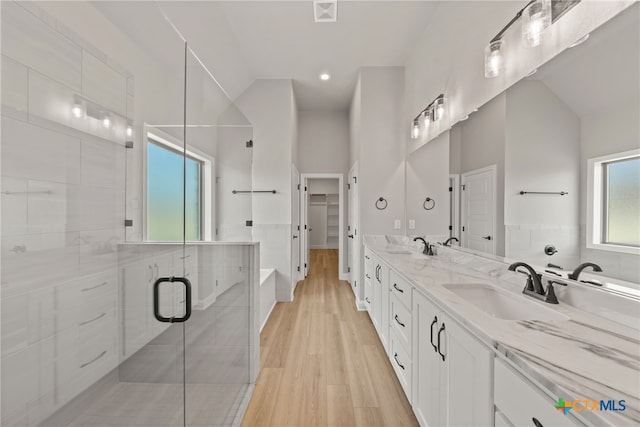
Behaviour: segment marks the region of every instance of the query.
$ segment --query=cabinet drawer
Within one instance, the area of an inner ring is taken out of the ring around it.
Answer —
[[[411,358],[409,354],[401,343],[402,340],[398,338],[396,331],[392,330],[390,334],[390,349],[389,358],[395,372],[408,400],[411,401],[412,367]]]
[[[533,417],[543,426],[566,426],[581,425],[570,415],[565,415],[555,408],[555,402],[534,385],[530,383],[501,360],[495,359],[494,380],[495,392],[494,399],[495,405],[509,421],[509,423],[518,426],[535,426]]]
[[[412,286],[399,276],[395,271],[391,270],[389,276],[390,280],[389,285],[392,294],[396,295],[399,301],[408,309],[412,306]]]
[[[410,311],[402,304],[399,301],[395,293],[390,293],[390,299],[389,324],[391,325],[391,329],[395,331],[397,336],[405,348],[410,353],[411,348],[412,326],[412,316]]]

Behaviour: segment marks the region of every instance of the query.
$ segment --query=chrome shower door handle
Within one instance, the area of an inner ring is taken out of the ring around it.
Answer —
[[[153,303],[154,317],[159,321],[165,323],[181,323],[187,321],[191,315],[191,282],[185,277],[175,277],[161,277],[156,280],[153,286]],[[165,282],[171,283],[180,282],[185,286],[185,314],[180,317],[166,317],[161,315],[160,310],[160,284]]]

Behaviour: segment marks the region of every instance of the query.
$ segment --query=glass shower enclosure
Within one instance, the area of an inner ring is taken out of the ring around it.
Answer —
[[[107,19],[145,13],[147,34],[131,43],[116,39],[111,46],[93,45],[102,38],[87,39],[56,18],[54,4],[47,11],[32,3],[2,2],[2,41],[1,240],[1,426],[225,426],[239,424],[258,370],[259,352],[257,305],[260,249],[251,241],[252,127],[176,29],[166,11],[156,2],[106,2],[92,5]],[[87,6],[70,3],[59,7],[78,8],[79,17]]]

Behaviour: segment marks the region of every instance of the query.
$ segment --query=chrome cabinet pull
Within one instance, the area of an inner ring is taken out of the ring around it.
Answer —
[[[88,362],[84,363],[79,367],[82,368],[83,368],[93,363],[103,357],[107,352],[105,349],[102,353],[95,358]]]
[[[106,281],[91,287],[81,289],[81,292],[84,292],[98,288],[99,288],[108,284],[108,282]]]
[[[394,355],[394,358],[397,364],[401,369],[405,370],[405,368],[399,361],[397,357],[398,355],[396,352]]]
[[[82,326],[91,323],[100,319],[106,316],[106,312],[103,312],[103,313],[96,317],[92,319],[79,323],[79,326]]]
[[[400,321],[397,315],[394,316],[395,320],[400,326],[405,327],[405,324]]]

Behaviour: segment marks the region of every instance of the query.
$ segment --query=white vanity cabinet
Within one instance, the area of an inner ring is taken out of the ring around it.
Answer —
[[[558,426],[569,426],[582,425],[571,413],[565,415],[554,407],[557,403],[503,361],[495,359],[494,396],[496,411],[496,425],[541,427]]]
[[[375,276],[374,273],[374,269],[373,265],[374,261],[374,257],[370,250],[365,248],[364,275],[364,301],[366,310],[369,312],[370,316],[373,308],[372,304],[373,302],[373,281]]]
[[[372,322],[386,351],[388,350],[389,320],[388,321],[389,305],[389,267],[367,249],[365,249],[365,305],[370,316]]]
[[[412,399],[412,391],[414,380],[412,349],[413,344],[412,333],[413,325],[412,306],[412,302],[413,287],[398,275],[394,270],[389,270],[389,306],[388,316],[390,345],[388,351],[388,356],[409,401]]]
[[[451,426],[486,426],[493,425],[493,395],[492,390],[493,368],[493,354],[490,349],[478,341],[473,336],[440,310],[429,300],[418,292],[413,293],[413,309],[414,323],[413,334],[414,350],[413,357],[414,383],[412,405],[417,418],[422,426],[446,425]]]

